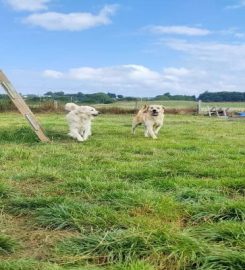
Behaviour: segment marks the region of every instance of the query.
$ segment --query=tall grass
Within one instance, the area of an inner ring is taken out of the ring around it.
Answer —
[[[209,245],[205,242],[194,238],[187,234],[172,233],[161,231],[150,232],[127,231],[118,230],[116,231],[109,231],[99,234],[94,233],[89,235],[84,235],[79,238],[73,238],[62,243],[59,247],[59,252],[76,256],[82,260],[86,260],[99,263],[105,263],[126,262],[130,263],[136,260],[152,260],[157,268],[162,269],[243,269],[245,261],[244,260],[245,256],[242,252],[234,251],[230,253],[227,249],[223,249],[214,245]]]
[[[207,224],[203,224],[203,225],[198,227],[194,227],[191,231],[192,235],[194,235],[199,238],[204,239],[211,242],[222,243],[224,244],[241,250],[245,248],[245,224],[241,222],[227,221],[223,221],[223,222]]]
[[[2,254],[6,254],[14,252],[15,249],[17,244],[16,245],[16,241],[12,239],[12,238],[6,235],[2,234],[0,234],[0,255]]]

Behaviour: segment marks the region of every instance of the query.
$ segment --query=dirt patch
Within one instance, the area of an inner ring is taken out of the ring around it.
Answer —
[[[11,259],[29,259],[46,260],[52,258],[53,249],[56,243],[61,240],[68,237],[76,236],[80,233],[73,231],[45,230],[45,229],[34,228],[36,227],[31,225],[28,221],[28,217],[18,216],[12,216],[7,214],[1,213],[0,232],[8,235],[12,237],[18,244],[14,253],[9,255],[4,255],[0,256],[0,260],[5,260],[11,257]]]

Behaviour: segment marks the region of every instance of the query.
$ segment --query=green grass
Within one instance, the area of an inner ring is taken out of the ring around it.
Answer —
[[[5,251],[0,254],[0,269],[7,270],[15,269],[90,270],[156,270],[244,269],[245,259],[243,254],[245,231],[243,223],[245,218],[244,198],[245,182],[245,154],[244,141],[245,127],[242,122],[213,118],[179,115],[167,115],[165,125],[161,131],[158,140],[152,140],[143,136],[143,129],[139,128],[135,136],[130,135],[131,115],[102,115],[94,120],[93,137],[84,143],[79,143],[67,137],[67,126],[63,115],[49,114],[37,115],[52,141],[49,145],[38,141],[20,114],[11,114],[0,114],[0,233]],[[18,242],[18,248],[13,244]]]
[[[8,196],[10,192],[10,190],[8,186],[2,181],[0,181],[0,198],[3,198]]]
[[[225,245],[229,245],[238,248],[244,249],[245,247],[245,224],[241,222],[228,221],[224,221],[214,224],[205,224],[201,226],[199,226],[191,230],[192,234],[196,237],[200,237],[201,239],[205,239],[208,241],[219,243],[225,243]]]
[[[6,235],[2,234],[0,234],[0,255],[2,254],[6,254],[11,253],[13,252],[16,246],[16,242],[10,237]]]

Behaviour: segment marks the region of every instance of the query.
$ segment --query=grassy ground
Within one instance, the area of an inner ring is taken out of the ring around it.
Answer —
[[[143,270],[164,269],[168,270],[193,269],[241,270],[245,268],[245,227],[244,223],[245,215],[244,193],[245,183],[245,151],[244,142],[245,126],[243,122],[193,116],[167,116],[165,125],[157,141],[143,137],[143,131],[140,127],[134,138],[130,133],[130,116],[103,115],[94,120],[93,137],[85,143],[77,143],[66,136],[67,128],[63,115],[38,115],[52,141],[51,145],[39,143],[19,114],[0,114],[0,269],[7,270],[62,270],[66,269],[83,270],[115,269],[120,270]]]

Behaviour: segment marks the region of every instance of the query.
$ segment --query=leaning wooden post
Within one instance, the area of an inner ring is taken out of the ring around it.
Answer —
[[[47,138],[43,131],[35,116],[30,109],[21,96],[14,88],[11,83],[3,72],[3,71],[0,70],[0,84],[6,92],[12,101],[18,109],[20,112],[26,119],[38,137],[42,142],[48,142],[50,141],[48,137]]]

